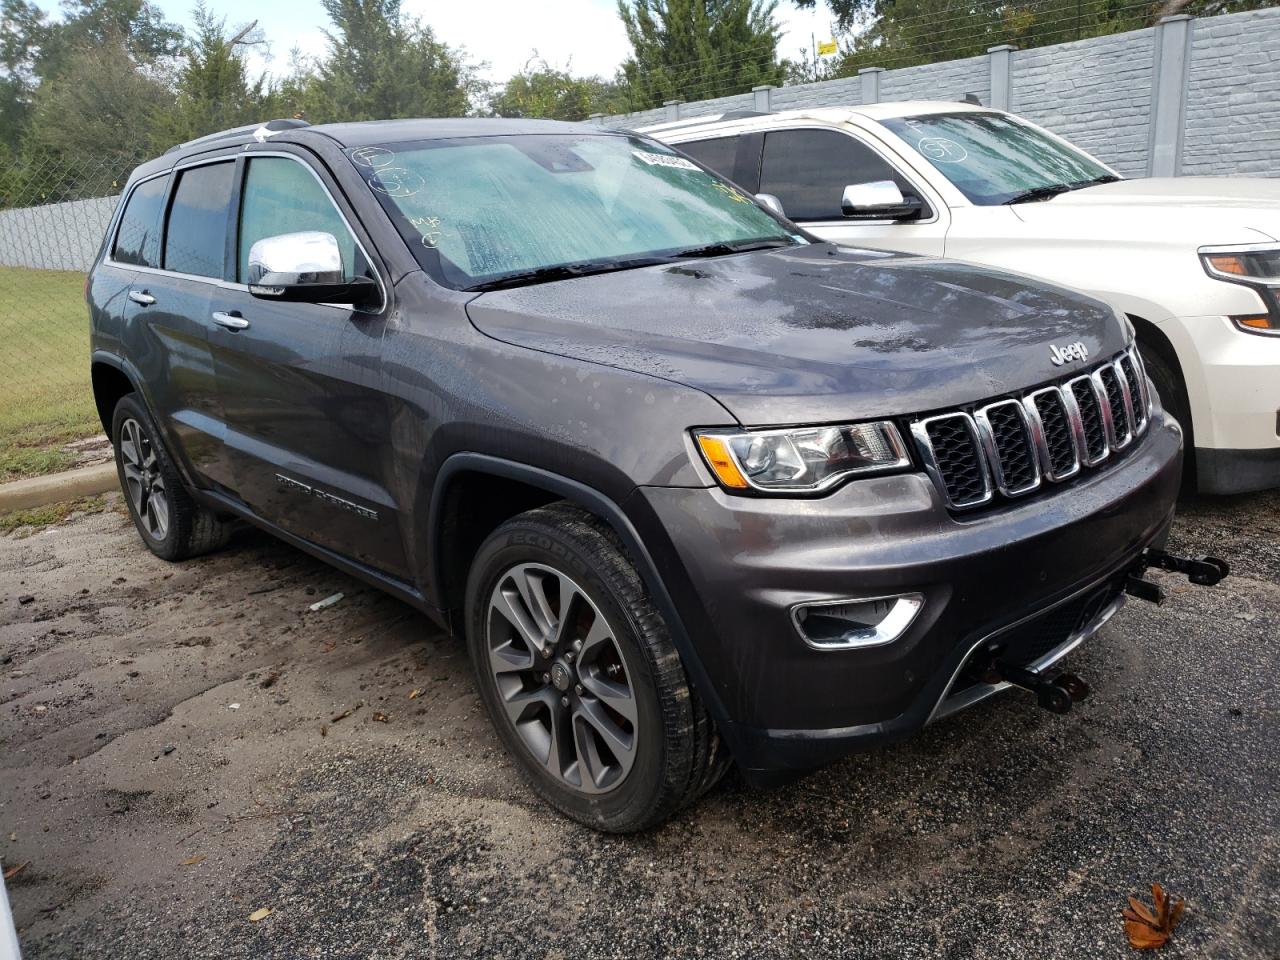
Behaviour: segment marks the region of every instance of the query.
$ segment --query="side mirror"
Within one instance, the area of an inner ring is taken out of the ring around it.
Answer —
[[[905,199],[896,183],[890,179],[850,185],[846,186],[842,199],[842,213],[846,218],[861,219],[887,219],[900,220],[919,215],[923,208],[923,203],[917,198]]]
[[[247,282],[249,292],[257,298],[291,302],[328,303],[366,305],[377,299],[378,285],[367,277],[348,278],[344,276],[340,249],[334,235],[325,232],[307,231],[273,236],[258,240],[250,247]]]
[[[777,216],[785,218],[786,216],[783,206],[778,197],[772,194],[764,193],[757,193],[755,198],[760,204]]]

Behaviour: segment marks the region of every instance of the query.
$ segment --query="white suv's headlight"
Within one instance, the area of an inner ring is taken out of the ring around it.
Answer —
[[[1273,336],[1280,335],[1280,247],[1250,245],[1234,247],[1203,247],[1198,251],[1206,273],[1216,279],[1253,287],[1266,306],[1266,313],[1229,317],[1235,326],[1242,331]]]
[[[1201,248],[1200,255],[1207,271],[1215,277],[1237,282],[1246,281],[1269,284],[1280,284],[1280,248],[1266,249],[1245,247],[1241,248]]]
[[[828,488],[846,477],[899,470],[909,467],[910,461],[897,428],[889,420],[861,424],[752,431],[705,430],[694,432],[698,446],[721,485],[730,490],[752,490],[777,493],[817,492]]]

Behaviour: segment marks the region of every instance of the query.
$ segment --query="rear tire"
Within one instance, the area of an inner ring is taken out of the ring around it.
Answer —
[[[143,541],[155,555],[169,561],[183,560],[222,547],[229,537],[233,527],[194,501],[159,437],[154,422],[136,394],[130,393],[118,400],[113,416],[111,436],[119,480],[129,512]]]
[[[647,829],[665,820],[712,788],[728,767],[728,758],[710,717],[691,686],[665,624],[618,539],[604,522],[579,508],[561,503],[526,512],[501,525],[481,546],[470,568],[466,597],[467,642],[481,697],[501,738],[527,782],[547,802],[568,817],[602,831],[619,833]]]

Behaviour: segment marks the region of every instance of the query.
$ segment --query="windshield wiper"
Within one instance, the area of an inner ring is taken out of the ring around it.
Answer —
[[[1004,205],[1010,205],[1033,201],[1046,200],[1074,189],[1070,184],[1051,184],[1030,189],[1016,195],[1005,201]]]
[[[506,275],[468,287],[467,291],[478,292],[489,291],[548,282],[665,263],[670,259],[666,257],[646,257],[625,260],[605,261],[591,261],[548,266]]]
[[[1003,202],[1007,205],[1033,201],[1047,200],[1066,192],[1078,190],[1091,186],[1120,181],[1121,178],[1113,174],[1105,174],[1095,178],[1063,184],[1051,184],[1030,189],[1016,195]]]
[[[793,240],[782,238],[772,238],[755,240],[719,242],[677,251],[669,255],[671,259],[699,258],[721,256],[744,252],[797,245]]]

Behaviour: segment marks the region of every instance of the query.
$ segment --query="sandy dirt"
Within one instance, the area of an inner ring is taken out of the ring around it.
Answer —
[[[151,557],[117,508],[33,533],[0,537],[0,851],[5,869],[28,863],[7,885],[27,958],[318,957],[1129,957],[1119,918],[1126,896],[1157,880],[1189,900],[1188,916],[1165,957],[1272,958],[1280,957],[1280,494],[1187,504],[1175,534],[1177,545],[1227,556],[1238,573],[1216,590],[1192,589],[1165,575],[1173,597],[1162,609],[1133,602],[1068,662],[1094,684],[1094,697],[1067,717],[1050,716],[1012,693],[931,728],[910,743],[854,757],[780,790],[752,792],[732,776],[692,811],[649,835],[607,838],[562,820],[534,800],[502,753],[474,691],[464,650],[413,610],[259,533],[243,533],[222,553],[174,566]],[[307,605],[341,591],[342,601],[314,614]]]

